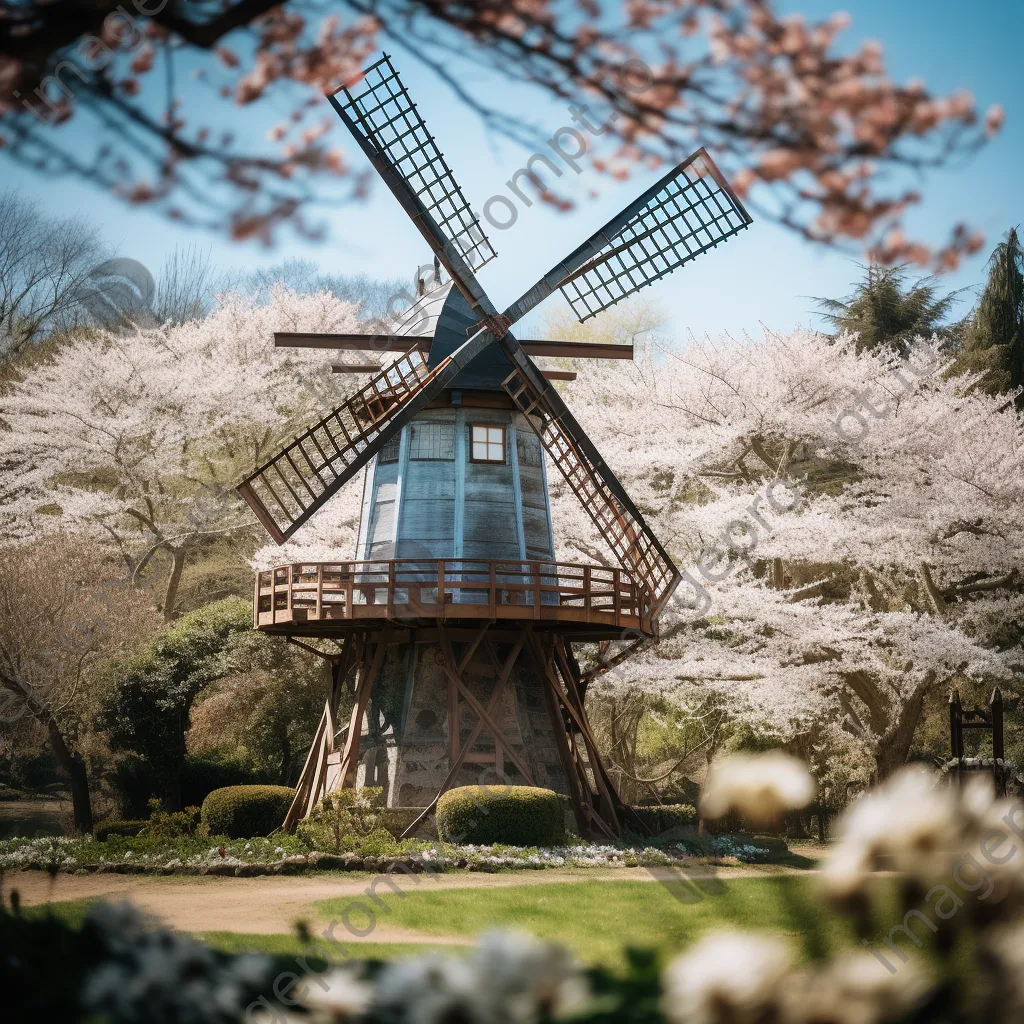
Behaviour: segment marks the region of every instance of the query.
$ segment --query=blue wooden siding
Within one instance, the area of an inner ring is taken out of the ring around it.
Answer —
[[[359,558],[402,558],[553,559],[553,543],[542,450],[539,441],[523,415],[503,410],[429,410],[403,429],[396,462],[377,459],[363,506]],[[470,461],[469,429],[475,424],[500,425],[506,428],[506,448],[504,464],[481,464]]]

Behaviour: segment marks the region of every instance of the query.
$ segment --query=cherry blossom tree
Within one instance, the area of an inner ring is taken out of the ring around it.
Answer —
[[[210,317],[181,325],[111,334],[98,332],[67,342],[51,357],[34,365],[0,399],[7,459],[0,475],[5,533],[14,538],[40,537],[55,529],[80,531],[117,549],[133,579],[139,579],[159,561],[165,562],[162,611],[168,621],[174,615],[179,585],[187,561],[219,538],[255,535],[252,517],[232,490],[241,477],[274,451],[280,439],[310,419],[315,409],[335,404],[341,389],[323,353],[274,349],[273,331],[349,332],[359,330],[358,307],[326,293],[300,296],[278,289],[268,305],[229,295]]]
[[[691,341],[683,346],[650,348],[633,364],[594,365],[565,391],[568,402],[686,573],[676,599],[663,617],[661,641],[597,679],[597,692],[643,688],[696,709],[711,693],[726,701],[732,715],[754,729],[790,741],[808,756],[838,726],[870,749],[880,775],[904,762],[927,695],[960,679],[1005,680],[1024,663],[1020,553],[1024,550],[1024,420],[1006,400],[976,393],[976,378],[948,375],[938,339],[918,340],[907,360],[885,350],[858,352],[855,337],[829,338],[801,331],[789,336]],[[607,557],[571,491],[557,479],[552,488],[562,557]]]
[[[641,160],[657,165],[706,144],[754,207],[816,243],[852,242],[884,259],[950,267],[982,243],[979,235],[959,223],[937,252],[903,234],[903,213],[920,199],[911,173],[939,166],[977,147],[1002,126],[1003,110],[996,106],[980,117],[969,94],[934,95],[917,79],[900,85],[889,78],[878,42],[845,53],[839,40],[850,19],[838,14],[818,22],[776,12],[770,0],[626,0],[616,5],[580,0],[574,5],[542,0],[347,0],[328,9],[317,0],[229,0],[222,4],[177,0],[66,0],[5,3],[0,24],[0,140],[9,158],[47,175],[76,174],[114,191],[129,202],[154,204],[168,216],[268,242],[285,222],[310,238],[322,231],[310,214],[314,203],[361,197],[366,187],[345,153],[327,141],[334,120],[322,97],[357,75],[364,62],[390,38],[430,69],[490,128],[533,148],[545,142],[527,115],[487,103],[465,87],[458,63],[475,64],[574,104],[574,117],[590,118],[615,145],[590,159],[593,169],[621,179]],[[266,111],[268,144],[235,140],[231,105]],[[53,129],[73,118],[87,123],[96,148],[87,152]],[[198,98],[186,97],[181,80],[187,67],[194,75]],[[564,207],[566,199],[545,191],[544,197]]]

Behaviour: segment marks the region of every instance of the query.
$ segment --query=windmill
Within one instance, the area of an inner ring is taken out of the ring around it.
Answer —
[[[366,383],[245,479],[238,489],[271,536],[281,544],[367,465],[356,561],[285,565],[257,574],[254,626],[302,645],[302,637],[334,637],[331,691],[284,827],[311,812],[323,794],[349,785],[383,785],[388,806],[420,808],[409,835],[451,786],[497,779],[553,788],[570,796],[581,835],[618,836],[625,811],[599,755],[583,704],[588,681],[574,654],[573,643],[650,638],[681,574],[550,381],[563,375],[540,370],[530,356],[632,357],[632,347],[516,340],[510,328],[558,289],[582,322],[697,257],[749,225],[750,218],[704,149],[688,157],[549,271],[502,313],[486,295],[475,273],[496,254],[386,53],[358,79],[328,96],[337,113],[435,254],[435,278],[387,336],[276,334],[276,345],[399,352],[391,365],[335,368],[374,371]],[[544,454],[572,488],[619,564],[615,567],[555,562]],[[347,724],[336,721],[341,693],[348,687],[354,700]]]

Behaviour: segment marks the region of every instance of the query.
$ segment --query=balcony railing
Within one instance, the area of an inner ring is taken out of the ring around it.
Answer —
[[[348,625],[371,625],[370,620],[527,620],[639,629],[648,634],[651,630],[652,593],[625,571],[601,566],[541,561],[489,561],[458,559],[402,559],[396,560],[290,564],[257,573],[253,624],[258,628],[286,627],[298,623],[323,623],[326,631]]]

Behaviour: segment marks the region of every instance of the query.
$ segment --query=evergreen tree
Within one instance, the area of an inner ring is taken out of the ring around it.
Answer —
[[[995,248],[988,262],[988,278],[979,303],[972,317],[966,333],[964,350],[956,368],[961,372],[979,372],[984,374],[982,386],[991,394],[1002,393],[1024,387],[1024,253],[1016,229],[1012,228]]]
[[[845,299],[816,299],[823,316],[836,328],[837,334],[849,333],[858,335],[857,351],[871,351],[887,345],[903,352],[914,337],[939,337],[947,348],[958,349],[963,329],[962,322],[945,323],[959,293],[953,292],[939,297],[934,279],[925,278],[909,286],[906,281],[907,269],[905,265],[890,267],[872,264],[865,268],[865,277],[856,287],[852,295]]]

